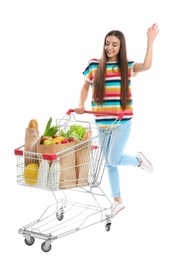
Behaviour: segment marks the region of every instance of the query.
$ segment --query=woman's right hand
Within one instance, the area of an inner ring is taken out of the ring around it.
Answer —
[[[74,109],[74,111],[75,113],[79,114],[83,114],[85,109],[83,106],[80,106]]]

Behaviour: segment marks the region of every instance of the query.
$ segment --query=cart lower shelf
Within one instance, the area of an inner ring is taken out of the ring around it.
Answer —
[[[53,241],[62,237],[91,226],[104,221],[106,231],[110,231],[111,221],[111,216],[105,213],[111,210],[111,203],[104,193],[100,187],[98,187],[99,192],[97,194],[95,188],[93,193],[93,189],[87,190],[88,189],[73,190],[75,191],[79,191],[90,196],[90,199],[94,200],[95,204],[88,204],[72,201],[67,200],[66,192],[63,191],[65,198],[61,199],[57,199],[54,193],[53,194],[56,200],[56,203],[48,206],[41,216],[41,217],[29,224],[23,227],[18,230],[19,234],[22,234],[25,238],[25,243],[29,246],[34,244],[36,238],[44,240],[40,248],[45,252],[49,252],[51,249],[51,244]],[[107,207],[103,206],[101,200],[103,198],[109,203]]]

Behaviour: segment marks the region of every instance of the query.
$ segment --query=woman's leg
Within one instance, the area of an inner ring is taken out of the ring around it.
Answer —
[[[108,172],[108,176],[111,188],[112,193],[112,197],[118,201],[118,203],[121,199],[120,196],[121,196],[120,192],[120,188],[119,173],[118,166],[123,165],[131,165],[135,166],[139,164],[139,159],[135,156],[131,156],[123,153],[125,147],[131,132],[131,120],[129,120],[129,121],[117,127],[114,131],[110,144],[108,152],[108,157],[107,161],[106,166]]]
[[[113,134],[108,153],[108,160],[109,164],[113,166],[130,165],[135,166],[139,164],[139,159],[135,156],[133,156],[126,154],[123,153],[129,137],[130,136],[131,128],[132,121],[130,120],[116,128]]]
[[[119,173],[118,166],[125,165],[140,166],[140,168],[145,169],[150,172],[152,172],[152,166],[148,160],[146,159],[142,153],[137,153],[137,155],[133,156],[126,154],[123,153],[131,131],[131,125],[132,121],[130,120],[116,128],[113,133],[112,137],[110,141],[110,144],[107,151],[108,155],[106,165],[106,167],[108,171],[108,175],[111,188],[112,196],[114,199],[112,214],[112,216],[115,216],[120,210],[124,208],[121,197],[120,188]]]

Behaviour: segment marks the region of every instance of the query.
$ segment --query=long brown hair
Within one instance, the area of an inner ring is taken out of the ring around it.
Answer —
[[[128,97],[128,64],[126,46],[125,36],[124,35],[121,31],[114,30],[109,32],[108,32],[104,39],[104,42],[102,54],[99,63],[94,79],[93,84],[94,88],[93,93],[93,100],[94,102],[99,104],[102,106],[103,101],[104,99],[104,95],[105,79],[106,67],[108,59],[105,51],[106,39],[109,36],[113,36],[117,37],[120,41],[120,49],[117,58],[117,62],[119,65],[121,73],[121,106],[123,110],[125,110],[127,105]]]

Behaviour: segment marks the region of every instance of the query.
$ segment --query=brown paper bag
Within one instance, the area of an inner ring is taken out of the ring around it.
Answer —
[[[39,139],[39,131],[37,129],[31,128],[26,128],[25,136],[25,140],[24,151],[28,152],[26,153],[25,154],[25,166],[27,166],[29,164],[34,163],[38,164],[38,160],[35,154],[31,154],[31,152],[34,153],[38,152],[37,151],[37,143]]]
[[[84,143],[81,141],[75,141],[75,145],[76,144],[82,143],[80,144],[82,145],[75,147],[75,165],[77,181],[77,186],[87,186],[88,184],[89,171],[90,163],[90,155],[91,145],[91,141]]]
[[[64,144],[60,144],[44,145],[39,143],[41,142],[38,142],[37,145],[37,151],[38,153],[47,154],[55,154],[59,157],[59,161],[61,170],[59,185],[59,189],[66,189],[76,187],[76,180],[75,161],[75,149],[73,148],[74,144],[73,142]],[[60,151],[64,151],[64,152],[59,154]],[[65,151],[65,150],[69,148],[69,150]]]

